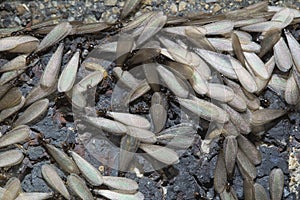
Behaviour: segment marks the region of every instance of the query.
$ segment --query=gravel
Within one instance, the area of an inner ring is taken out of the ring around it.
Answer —
[[[220,145],[216,142],[209,154],[200,154],[200,140],[199,140],[181,156],[180,162],[172,167],[164,169],[163,173],[152,172],[140,178],[131,173],[126,173],[125,176],[136,180],[139,184],[139,190],[145,195],[146,199],[165,199],[169,200],[178,199],[220,199],[213,189],[213,173],[217,155]],[[92,22],[101,21],[109,23],[116,23],[125,1],[109,0],[80,0],[58,1],[42,0],[40,1],[0,1],[0,28],[6,27],[25,26],[30,22],[37,23],[55,17],[62,18],[69,21],[77,21]],[[293,112],[286,118],[281,120],[266,132],[257,143],[261,144],[260,148],[262,155],[262,164],[257,167],[258,175],[257,182],[268,189],[268,175],[273,168],[280,167],[285,175],[285,184],[284,199],[295,200],[297,195],[289,190],[294,187],[294,191],[299,191],[299,163],[300,153],[296,150],[290,153],[290,149],[300,149],[299,123],[299,113]],[[143,0],[136,10],[132,15],[139,15],[150,10],[162,10],[169,15],[183,16],[187,14],[202,12],[219,13],[249,5],[259,1],[245,1],[241,0],[227,1],[205,0]],[[58,109],[67,107],[66,100],[53,97],[48,114],[43,120],[31,127],[37,132],[43,132],[46,139],[50,139],[51,143],[59,147],[63,143],[76,144],[76,133],[73,123],[68,122],[61,124],[59,112],[67,113],[68,111]],[[41,146],[30,147],[28,149],[28,156],[32,164],[27,171],[22,183],[23,190],[27,192],[47,192],[51,190],[43,180],[40,171],[42,165],[49,162],[49,158]],[[287,109],[287,106],[282,99],[268,89],[261,97],[263,102],[268,100],[270,104],[265,107]],[[242,178],[236,169],[233,186],[239,198],[243,198]],[[270,1],[270,5],[282,5],[296,8],[300,8],[300,2],[290,1]],[[73,39],[66,39],[66,45],[71,49],[75,49],[78,43],[85,43],[87,38],[77,38]],[[107,108],[109,102],[104,94],[97,103],[98,108]],[[52,48],[49,53],[41,57],[42,67],[48,62],[49,57],[55,48]],[[86,153],[86,158],[97,168],[102,164]],[[297,166],[291,175],[289,171],[289,160],[293,159]],[[33,69],[37,75],[42,69],[38,67]],[[30,85],[23,88],[24,92],[30,90]],[[105,171],[111,175],[118,172],[113,171]],[[4,132],[6,126],[1,126],[0,131]],[[64,55],[64,60],[69,60],[68,55]],[[294,182],[289,182],[290,177],[294,177]],[[60,171],[60,175],[64,178],[64,174]],[[175,123],[169,120],[169,124]]]

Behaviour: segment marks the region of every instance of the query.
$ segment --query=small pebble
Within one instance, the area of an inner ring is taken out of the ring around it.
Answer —
[[[105,0],[104,3],[104,5],[109,6],[115,6],[117,4],[117,0]]]
[[[218,4],[214,4],[214,6],[212,10],[213,13],[215,13],[221,10],[221,6]]]
[[[174,3],[172,3],[170,7],[170,10],[172,14],[176,14],[178,12],[177,5]]]
[[[179,11],[182,11],[186,9],[187,3],[183,1],[179,3]]]

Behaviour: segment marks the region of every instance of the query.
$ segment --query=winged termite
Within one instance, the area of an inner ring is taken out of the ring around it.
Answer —
[[[1,86],[7,83],[17,77],[25,71],[25,69],[20,69],[18,70],[10,71],[3,73],[0,79],[0,86]]]
[[[22,95],[21,100],[21,102],[17,105],[10,108],[5,109],[0,112],[0,122],[4,121],[5,119],[9,117],[15,113],[23,107],[25,103],[25,99]]]
[[[202,29],[200,28],[191,27],[187,27],[185,30],[185,35],[189,41],[190,41],[199,48],[202,48],[211,51],[216,51],[216,50],[212,44],[210,42],[205,36]]]
[[[196,97],[191,98],[193,99],[188,99],[178,98],[178,100],[180,104],[181,105],[197,115],[202,118],[211,121],[215,121],[220,123],[224,123],[228,121],[229,119],[229,117],[225,111],[217,106],[207,101],[200,99]]]
[[[62,22],[53,28],[43,39],[35,51],[35,53],[41,52],[42,51],[57,43],[63,39],[71,33],[72,29],[72,27],[70,23],[68,22]]]
[[[206,95],[211,98],[217,100],[221,102],[228,102],[232,100],[233,100],[234,96],[235,95],[233,91],[230,87],[220,84],[213,83],[209,83],[207,84],[208,90],[206,94]]]
[[[126,0],[125,4],[121,13],[121,16],[120,16],[122,19],[126,17],[130,12],[132,12],[141,1],[142,0]]]
[[[207,94],[208,90],[208,84],[206,80],[202,76],[202,74],[200,70],[194,70],[194,71],[193,75],[189,78],[189,82],[190,81],[192,86],[196,93],[200,94],[202,95]]]
[[[86,23],[79,23],[75,24],[71,22],[72,28],[72,32],[71,30],[70,35],[79,35],[88,34],[97,33],[104,30],[109,28],[111,26],[106,23],[102,22]]]
[[[52,87],[48,88],[44,88],[39,84],[31,90],[27,95],[26,97],[25,106],[27,106],[37,101],[50,95],[56,91],[56,84]]]
[[[273,21],[265,21],[267,22],[262,22],[241,27],[242,30],[250,32],[264,32],[273,30],[277,29],[281,29],[282,23],[283,22]]]
[[[106,72],[96,71],[94,71],[86,76],[79,82],[74,86],[73,91],[75,87],[75,89],[80,93],[85,92],[90,88],[92,88],[99,84],[106,75],[107,75]]]
[[[60,17],[58,16],[56,17],[52,17],[49,19],[41,21],[31,21],[30,26],[25,27],[22,31],[31,31],[37,34],[46,34],[52,30],[54,26],[58,24],[60,20]],[[48,27],[49,27],[50,30],[46,33],[42,33],[38,30],[45,28]]]
[[[141,81],[137,87],[132,89],[125,98],[124,103],[125,101],[125,105],[129,105],[129,103],[137,99],[147,93],[151,88],[147,82],[148,81],[144,80],[142,81]]]
[[[255,183],[254,186],[254,191],[255,199],[266,200],[270,199],[269,198],[264,187],[261,185],[257,183]]]
[[[64,198],[69,199],[70,199],[70,195],[64,183],[56,171],[51,165],[46,164],[42,166],[41,170],[43,177],[48,184],[56,191],[60,193]]]
[[[257,92],[258,94],[265,88],[269,81],[275,67],[275,60],[273,55],[266,64],[265,62],[265,67],[268,73],[268,75],[269,75],[267,80],[263,80],[257,77],[256,76],[255,81],[256,83],[258,88]]]
[[[136,193],[136,192],[138,188],[138,184],[133,180],[127,178],[121,177],[107,176],[103,176],[103,180],[104,182],[103,184],[108,186],[109,187],[113,188],[119,191],[120,192],[132,193]]]
[[[156,63],[150,63],[148,64],[143,64],[143,69],[147,82],[151,88],[153,90],[158,92],[160,88],[159,82],[159,78],[158,74],[156,70],[156,67],[159,65]]]
[[[244,89],[243,88],[243,93],[245,98],[244,98],[246,102],[247,106],[249,109],[255,111],[253,110],[258,110],[260,107],[260,99],[256,96],[254,94],[250,93]]]
[[[269,78],[269,75],[266,69],[264,64],[260,58],[254,53],[245,52],[242,54],[244,54],[246,61],[246,65],[248,65],[250,69],[254,72],[255,75],[260,76],[258,77],[265,80]]]
[[[8,37],[13,35],[13,34],[18,32],[22,30],[22,27],[20,26],[15,26],[17,27],[0,28],[0,38]]]
[[[245,68],[245,57],[243,53],[243,50],[241,45],[240,40],[238,36],[234,31],[231,35],[232,43],[232,48],[234,52],[237,57],[237,58],[241,63]]]
[[[8,168],[12,166],[14,166],[22,162],[24,157],[23,153],[19,150],[15,149],[11,150],[10,150],[0,153],[0,167],[3,168]]]
[[[22,96],[22,94],[18,87],[14,87],[9,90],[8,91],[0,100],[0,110],[8,109],[9,108],[13,107],[17,105],[21,102]]]
[[[80,54],[78,50],[72,57],[71,59],[65,67],[63,71],[62,71],[58,81],[58,91],[60,92],[64,92],[68,91],[73,87],[76,77],[78,67],[79,63],[79,60]]]
[[[11,84],[3,84],[5,85],[1,85],[0,88],[0,97],[2,100],[2,97],[14,86]]]
[[[158,73],[162,79],[168,87],[176,96],[184,98],[188,98],[187,97],[189,93],[189,90],[186,88],[185,88],[174,74],[175,73],[173,73],[164,67],[160,65],[156,68],[158,72]]]
[[[299,55],[300,49],[300,44],[298,42],[292,35],[289,31],[285,31],[285,35],[287,39],[289,48],[295,65],[297,70],[298,70],[299,73],[300,71],[300,59]]]
[[[227,177],[225,161],[224,152],[222,151],[220,151],[218,155],[217,161],[214,172],[214,188],[218,193],[222,193],[224,191],[228,181],[227,182]]]
[[[118,38],[117,47],[116,51],[117,61],[116,61],[118,66],[122,66],[126,59],[129,53],[133,50],[134,46],[134,38],[131,37],[131,35],[125,34],[121,34]]]
[[[14,200],[31,200],[35,198],[41,200],[48,199],[54,196],[53,192],[44,193],[40,192],[33,192],[29,193],[20,193],[16,199]]]
[[[158,134],[157,139],[160,144],[167,145],[167,147],[173,148],[176,149],[185,149],[189,147],[193,142],[194,140],[195,132],[196,132],[192,125],[193,124],[185,123],[181,123],[183,124],[176,125],[164,130],[159,133]]]
[[[243,186],[244,196],[245,200],[253,200],[255,199],[254,182],[253,180],[245,179],[243,181]]]
[[[159,41],[167,48],[167,50],[171,57],[168,58],[173,59],[178,62],[189,65],[190,64],[192,64],[192,54],[187,49],[183,47],[179,44],[178,43],[168,39],[164,37],[159,37]],[[167,56],[166,54],[165,56]]]
[[[272,170],[269,176],[269,180],[270,194],[272,200],[278,200],[282,199],[284,187],[284,175],[281,169],[280,168],[276,168]]]
[[[146,143],[155,143],[157,141],[156,138],[155,134],[152,132],[147,130],[134,127],[128,126],[127,127],[127,131],[126,133],[132,137],[136,138],[137,139],[141,142]]]
[[[77,166],[73,160],[65,153],[61,150],[50,144],[45,144],[45,146],[50,155],[51,155],[60,167],[60,168],[69,173],[74,173],[78,174],[79,172],[79,170]]]
[[[253,112],[251,118],[251,124],[255,126],[258,126],[266,124],[282,116],[288,112],[285,110],[267,109],[262,109]]]
[[[245,89],[251,93],[255,92],[257,91],[257,87],[254,79],[252,75],[243,67],[239,61],[234,59],[234,58],[229,59],[231,60],[229,60],[232,65],[232,67],[234,70],[236,74],[238,79],[243,87]]]
[[[142,200],[144,199],[144,195],[140,192],[134,193],[136,194],[132,194],[122,193],[117,191],[103,190],[94,190],[95,193],[102,196],[107,198],[109,199],[113,199],[126,200],[124,199],[133,200]]]
[[[134,155],[136,152],[140,144],[140,142],[137,138],[129,136],[130,135],[126,135],[122,137],[120,144],[119,164],[119,169],[120,171],[124,171],[128,170],[132,161],[133,161]]]
[[[128,113],[114,112],[107,112],[107,116],[114,118],[115,120],[127,125],[132,126],[139,128],[145,129],[149,129],[151,125],[150,125],[149,121],[145,118],[141,116],[133,114]]]
[[[22,55],[18,56],[12,60],[0,67],[0,72],[4,72],[26,68],[26,56],[28,55],[24,54],[26,55]]]
[[[87,186],[83,179],[81,178],[76,174],[71,173],[67,178],[67,183],[70,188],[74,194],[78,197],[82,199],[88,200],[92,200],[94,199],[93,196]]]
[[[228,188],[229,191],[225,190],[221,193],[220,194],[220,199],[223,200],[236,200],[238,199],[236,193],[233,189],[233,188],[229,186],[229,190]]]
[[[241,135],[240,134],[237,138],[238,145],[240,150],[244,152],[245,156],[246,155],[250,162],[251,162],[255,165],[257,165],[261,163],[262,159],[261,154],[254,144],[253,144],[245,137]]]
[[[127,131],[127,127],[121,123],[108,119],[100,117],[94,117],[86,116],[86,121],[92,125],[105,131],[115,134],[120,135],[124,135]]]
[[[151,40],[147,42],[141,47],[143,48],[145,48],[148,49],[146,48],[151,49],[160,49],[161,47],[160,42],[155,40]]]
[[[16,127],[10,131],[8,132],[4,135],[0,137],[0,148],[3,147],[5,147],[14,144],[19,143],[23,143],[30,139],[30,131],[29,127],[25,125],[21,125]]]
[[[255,179],[257,174],[255,166],[250,162],[245,154],[239,149],[238,148],[237,159],[237,163],[241,173],[244,179],[248,179],[246,178],[253,180]]]
[[[169,16],[168,15],[168,19],[166,25],[182,25],[180,24],[185,23],[191,20],[188,19],[188,17],[185,17],[179,18],[175,16],[171,16],[173,15]]]
[[[34,51],[37,47],[39,45],[39,41],[37,38],[30,36],[11,36],[13,37],[8,37],[0,39],[0,52],[4,51],[8,51],[12,53],[30,53]]]
[[[143,29],[136,42],[137,46],[140,45],[146,41],[154,35],[159,31],[160,31],[165,24],[167,20],[167,17],[162,13],[164,12],[158,12],[152,16],[151,15],[151,19],[145,24]]]
[[[169,128],[163,130],[156,135],[162,136],[165,135],[174,135],[174,138],[177,135],[183,134],[184,135],[192,135],[196,133],[196,131],[193,126],[193,124],[189,123],[183,123],[176,125]],[[160,138],[162,138],[161,136]]]
[[[155,12],[147,12],[145,13],[144,13],[134,19],[135,20],[130,21],[121,28],[121,32],[129,33],[130,32],[134,31],[135,29],[140,27],[144,25],[145,22],[149,19],[151,19],[151,16],[155,14]]]
[[[209,79],[211,75],[211,71],[207,64],[196,54],[193,52],[188,51],[188,50],[177,43],[163,37],[159,37],[159,39],[167,49],[167,53],[162,50],[162,54],[173,60],[174,60],[184,65],[184,68],[192,68],[190,72],[187,73],[191,73],[191,75],[188,75],[187,78],[191,77],[193,70],[194,72],[195,68],[199,69],[201,72],[203,77],[207,79]],[[175,70],[177,69],[178,72],[183,72],[186,70],[184,69],[180,69],[178,65]],[[184,75],[186,74],[185,72]]]
[[[75,152],[73,151],[70,152],[70,153],[72,157],[79,169],[82,174],[88,182],[94,186],[98,186],[102,185],[104,180],[99,170],[98,170],[92,165],[87,161]]]
[[[155,92],[152,97],[151,99],[151,103],[150,112],[153,129],[153,132],[156,133],[160,132],[164,127],[167,119],[167,113],[165,99],[163,99],[163,97],[161,93],[157,92]]]
[[[288,79],[287,80],[286,84],[285,93],[284,97],[287,103],[291,105],[296,105],[299,101],[300,92],[294,76],[293,73],[294,72],[291,72]]]
[[[193,26],[173,26],[171,27],[164,27],[162,30],[162,31],[167,33],[179,35],[184,36],[186,36],[186,29],[196,29],[197,31],[197,28]],[[203,31],[205,31],[204,28]]]
[[[276,12],[276,13],[282,10],[283,9],[285,9],[285,7],[277,6],[268,6],[268,12]],[[292,13],[294,17],[294,18],[298,18],[300,17],[300,13],[299,10],[292,8],[288,8],[290,13]],[[285,12],[287,12],[286,10]]]
[[[281,36],[281,30],[279,29],[272,29],[274,30],[270,30],[264,33],[263,38],[261,42],[261,50],[259,54],[259,57],[262,57],[273,48],[273,46],[277,43]]]
[[[84,90],[82,93],[80,86],[76,85],[71,90],[65,93],[69,100],[72,104],[73,108],[76,109],[80,110],[87,106],[87,96],[88,95],[84,94]]]
[[[192,67],[192,66],[181,63],[180,63],[173,61],[168,61],[166,62],[166,66],[167,66],[171,68],[179,73],[186,79],[190,79],[193,75],[195,68],[198,68],[196,67]],[[163,51],[162,50],[162,55],[164,55]],[[204,61],[202,62],[205,64],[207,64]],[[206,74],[206,72],[203,72],[203,74]],[[210,70],[208,66],[207,66],[209,70]]]
[[[286,89],[287,79],[286,79],[283,77],[277,74],[273,74],[268,84],[268,88],[275,92],[276,93],[281,96],[285,96],[284,95]]]
[[[273,48],[276,65],[281,71],[286,72],[291,68],[293,63],[291,54],[287,45],[282,37],[281,37],[277,43],[275,44]]]
[[[263,22],[267,21],[267,19],[263,17],[258,17],[258,18],[242,19],[244,20],[233,19],[235,29],[236,28],[237,28],[250,25]]]
[[[223,124],[217,124],[218,129],[222,129],[221,128],[225,130],[222,132],[223,136],[227,137],[230,136],[235,136],[235,137],[239,135],[240,133],[239,134],[238,130],[234,124],[230,121],[227,122]]]
[[[231,18],[240,19],[244,19],[252,17],[254,13],[258,13],[267,11],[268,7],[268,2],[267,1],[263,1],[251,5],[242,9],[231,11],[225,14],[226,18],[233,19]]]
[[[250,123],[243,118],[240,113],[233,109],[233,108],[226,104],[222,104],[222,108],[228,113],[231,121],[238,129],[242,134],[247,134],[251,132]]]
[[[15,121],[14,126],[16,126],[26,124],[30,124],[35,122],[40,118],[46,113],[48,109],[49,101],[48,99],[43,99],[38,101],[37,101],[27,108],[19,118]]]
[[[107,65],[111,64],[109,63],[111,62],[106,62],[105,60],[92,57],[90,57],[86,58],[83,62],[82,61],[81,68],[93,71],[99,71],[103,72],[104,76],[106,76],[107,72],[106,73]]]
[[[225,35],[231,33],[232,29],[233,31],[234,23],[230,20],[223,20],[221,21],[215,22],[205,25],[204,25],[201,27],[205,29],[205,35]]]
[[[295,80],[298,87],[299,89],[300,87],[300,74],[297,70],[293,69],[295,70],[292,70],[293,75]]]
[[[165,164],[170,165],[177,163],[179,160],[179,158],[176,152],[169,148],[156,145],[144,144],[140,144],[140,148],[152,157],[157,160]]]
[[[58,75],[60,70],[61,64],[61,62],[63,55],[64,44],[62,42],[50,59],[47,65],[44,70],[43,74],[40,80],[40,84],[42,87],[49,88],[53,87],[56,83]]]
[[[195,49],[195,52],[203,59],[212,67],[219,72],[230,78],[235,79],[237,79],[237,76],[234,70],[229,57],[225,55],[201,49]]]
[[[274,14],[271,20],[272,21],[277,21],[282,23],[281,28],[285,28],[287,26],[293,21],[294,17],[294,13],[288,8],[284,8],[280,10]]]
[[[240,43],[245,44],[252,42],[253,39],[251,34],[248,33],[244,31],[239,30],[235,30],[231,33],[233,34],[239,39]],[[232,35],[230,35],[231,39],[233,39]]]
[[[19,179],[15,177],[13,177],[9,179],[6,184],[4,188],[5,188],[5,190],[3,194],[3,197],[0,199],[7,200],[11,200],[16,198],[22,190],[21,188],[21,184]]]
[[[214,48],[218,51],[225,51],[229,52],[233,51],[232,44],[232,40],[224,38],[207,38],[207,39]],[[243,51],[259,53],[261,46],[254,42],[250,42],[246,44],[241,44],[241,47]]]
[[[234,82],[228,79],[224,79],[225,83],[230,87],[232,88],[235,93],[235,95],[232,101],[227,102],[227,104],[234,108],[236,110],[240,112],[244,112],[247,108],[247,105],[246,98],[243,92],[241,87],[237,84]]]
[[[121,84],[130,89],[133,89],[138,87],[140,83],[140,80],[139,80],[133,76],[130,72],[126,71],[124,71],[119,67],[115,67],[113,70],[114,74],[119,80]]]
[[[211,69],[210,68],[207,63],[203,60],[197,55],[193,53],[192,54],[192,59],[196,61],[193,63],[195,63],[192,67],[193,70],[196,71],[200,72],[204,79],[205,78],[206,80],[210,80],[212,75]],[[189,79],[188,77],[187,79]]]
[[[229,177],[232,177],[233,175],[236,159],[237,155],[238,147],[237,141],[235,136],[226,136],[223,145],[224,152],[225,164],[227,173]]]
[[[2,187],[0,189],[0,197],[2,198],[4,196],[4,192],[7,190]]]
[[[104,52],[115,53],[117,49],[118,41],[113,41],[109,42],[95,46],[94,49],[94,51],[97,50],[101,52],[101,53]],[[93,59],[93,52],[90,53],[88,58],[91,58],[92,57]],[[98,54],[95,56],[94,57],[98,57],[99,53],[99,52],[97,52]]]
[[[147,61],[150,61],[154,59],[160,55],[161,51],[161,49],[159,48],[142,48],[137,50],[136,50],[132,56],[127,60],[127,64],[130,65],[134,65],[144,63]]]
[[[188,14],[188,17],[189,19],[181,25],[193,25],[193,26],[208,25],[206,24],[222,21],[226,19],[226,18],[224,14],[214,15],[210,14],[212,13],[207,13],[197,12],[199,13],[194,13]]]

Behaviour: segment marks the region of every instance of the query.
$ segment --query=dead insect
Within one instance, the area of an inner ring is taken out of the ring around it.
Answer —
[[[271,199],[274,200],[278,200],[282,199],[284,183],[284,176],[283,172],[280,168],[276,168],[272,170],[269,177],[269,181],[270,191]]]

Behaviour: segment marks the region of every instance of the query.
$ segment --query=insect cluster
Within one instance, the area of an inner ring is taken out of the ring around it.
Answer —
[[[137,17],[132,21],[119,24],[94,23],[88,24],[52,20],[33,25],[29,28],[11,29],[0,29],[0,52],[16,55],[12,60],[0,67],[0,122],[12,121],[11,125],[12,129],[0,137],[0,148],[4,148],[0,156],[0,167],[9,167],[19,164],[24,158],[23,150],[9,148],[28,141],[32,132],[29,126],[41,119],[48,110],[50,95],[58,92],[64,94],[72,105],[74,118],[81,141],[89,152],[100,147],[97,142],[104,141],[112,148],[118,147],[118,154],[111,167],[123,172],[136,170],[137,158],[146,160],[153,171],[179,162],[179,152],[188,148],[193,142],[199,123],[210,124],[202,143],[203,153],[208,153],[210,144],[217,140],[224,140],[221,145],[214,174],[214,188],[222,200],[235,200],[237,196],[231,184],[234,178],[236,165],[244,180],[244,200],[262,200],[270,198],[265,189],[255,181],[257,174],[255,166],[260,164],[262,159],[259,149],[248,139],[263,133],[267,124],[287,114],[289,110],[269,109],[260,107],[259,95],[268,87],[284,99],[289,105],[297,107],[299,103],[300,71],[300,44],[285,27],[298,25],[300,17],[300,11],[293,9],[269,6],[265,1],[242,9],[218,15],[195,15],[182,18],[176,17],[168,17],[161,12],[148,12]],[[101,196],[111,199],[144,199],[143,193],[138,192],[138,185],[135,181],[122,177],[104,176],[87,161],[74,151],[64,152],[53,145],[41,142],[59,167],[68,174],[67,185],[74,195],[82,199],[92,199],[96,196]],[[61,71],[62,60],[65,50],[63,40],[71,35],[98,34],[109,33],[88,55],[87,59],[81,59],[82,52],[78,49]],[[50,59],[38,83],[25,97],[17,85],[19,76],[37,64],[42,53],[59,43],[58,47]],[[116,107],[106,111],[99,116],[93,105],[97,87],[108,79],[117,79],[111,101],[117,100]],[[31,198],[42,199],[51,198],[54,193],[23,193],[18,178],[11,178],[0,192],[5,199],[27,199]],[[54,165],[45,164],[42,168],[42,176],[52,189],[67,199],[71,198],[67,188],[55,169]],[[283,199],[284,176],[281,168],[272,169],[269,182],[271,200]],[[128,108],[150,94],[150,109],[143,115],[128,112]],[[181,109],[180,121],[167,128],[168,112],[172,103]],[[120,17],[125,18],[140,1],[128,0]],[[36,37],[24,34],[28,32],[35,34],[45,35],[41,41]]]

